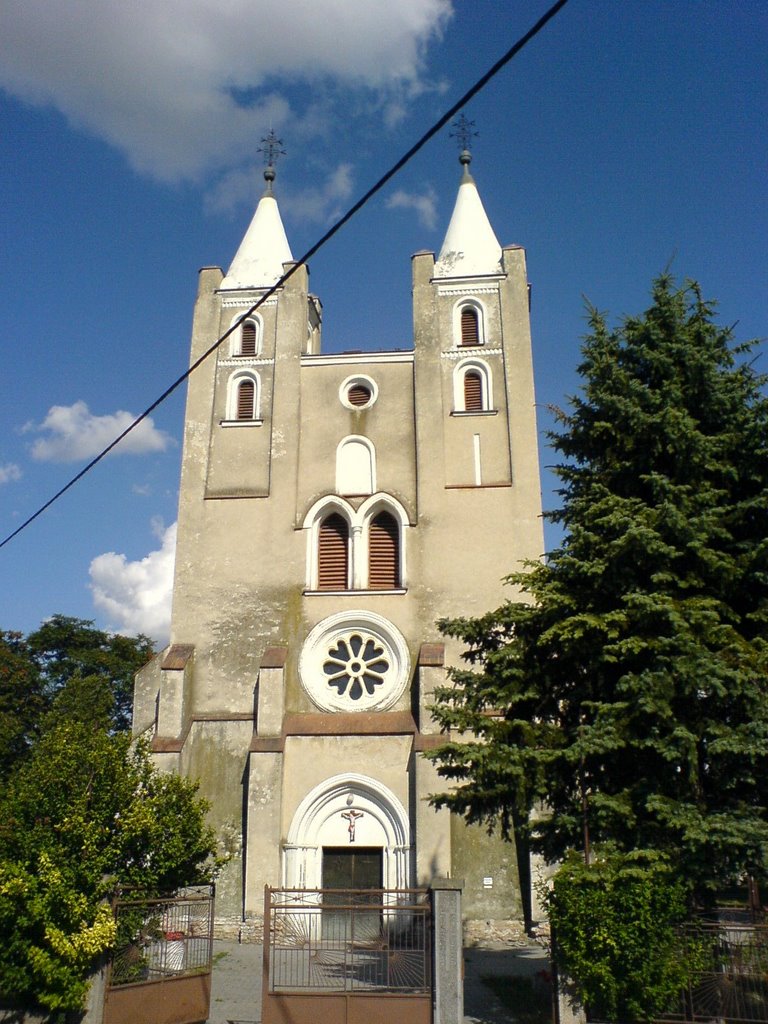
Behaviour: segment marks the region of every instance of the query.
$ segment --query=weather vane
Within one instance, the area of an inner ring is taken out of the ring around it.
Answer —
[[[449,137],[456,138],[461,152],[470,152],[472,137],[479,137],[479,132],[475,131],[475,122],[467,119],[462,112],[457,121],[453,122],[451,127],[455,130],[449,133]]]

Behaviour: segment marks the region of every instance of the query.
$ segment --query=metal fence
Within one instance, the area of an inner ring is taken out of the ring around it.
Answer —
[[[331,890],[267,889],[265,904],[265,979],[270,993],[298,992],[430,995],[432,983],[432,910],[428,890]]]
[[[690,981],[673,1012],[664,1015],[663,1020],[693,1022],[715,1021],[742,1024],[768,1021],[768,925],[764,923],[737,923],[721,920],[692,922],[683,929],[681,947],[695,967]]]
[[[212,963],[213,923],[213,890],[211,886],[186,889],[171,897],[160,899],[119,899],[115,904],[117,939],[108,976],[107,986],[113,988],[125,985],[210,972]]]

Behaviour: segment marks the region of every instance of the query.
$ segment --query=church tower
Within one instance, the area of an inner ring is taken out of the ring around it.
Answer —
[[[481,614],[513,596],[500,578],[543,551],[525,253],[519,246],[501,247],[481,203],[465,149],[456,203],[441,250],[413,256],[414,350],[321,354],[321,301],[309,292],[308,268],[301,266],[190,376],[186,414],[170,645],[136,679],[134,733],[148,736],[159,765],[199,780],[229,860],[216,890],[220,928],[258,932],[264,886],[408,888],[446,875],[464,880],[464,916],[470,922],[522,921],[522,896],[515,848],[429,804],[427,796],[446,787],[422,753],[444,741],[429,712],[432,694],[461,654],[435,627],[441,617]],[[216,267],[201,270],[190,357],[194,361],[282,277],[293,261],[273,190],[274,168],[269,165],[264,195],[226,276]]]

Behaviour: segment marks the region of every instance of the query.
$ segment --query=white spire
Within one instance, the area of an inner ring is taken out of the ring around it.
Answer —
[[[259,202],[252,220],[222,283],[221,288],[260,288],[272,286],[283,274],[283,264],[293,259],[276,200],[272,192],[272,182],[275,170],[270,165],[265,172],[267,187]]]
[[[485,211],[475,183],[468,169],[471,156],[465,148],[460,157],[464,170],[452,216],[435,267],[435,277],[469,277],[500,273],[502,250]]]

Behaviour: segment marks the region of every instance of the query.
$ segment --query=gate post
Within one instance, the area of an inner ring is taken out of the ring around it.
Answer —
[[[434,913],[434,969],[435,1009],[434,1024],[463,1024],[464,1014],[463,986],[464,980],[461,904],[462,880],[437,878],[431,882]]]

